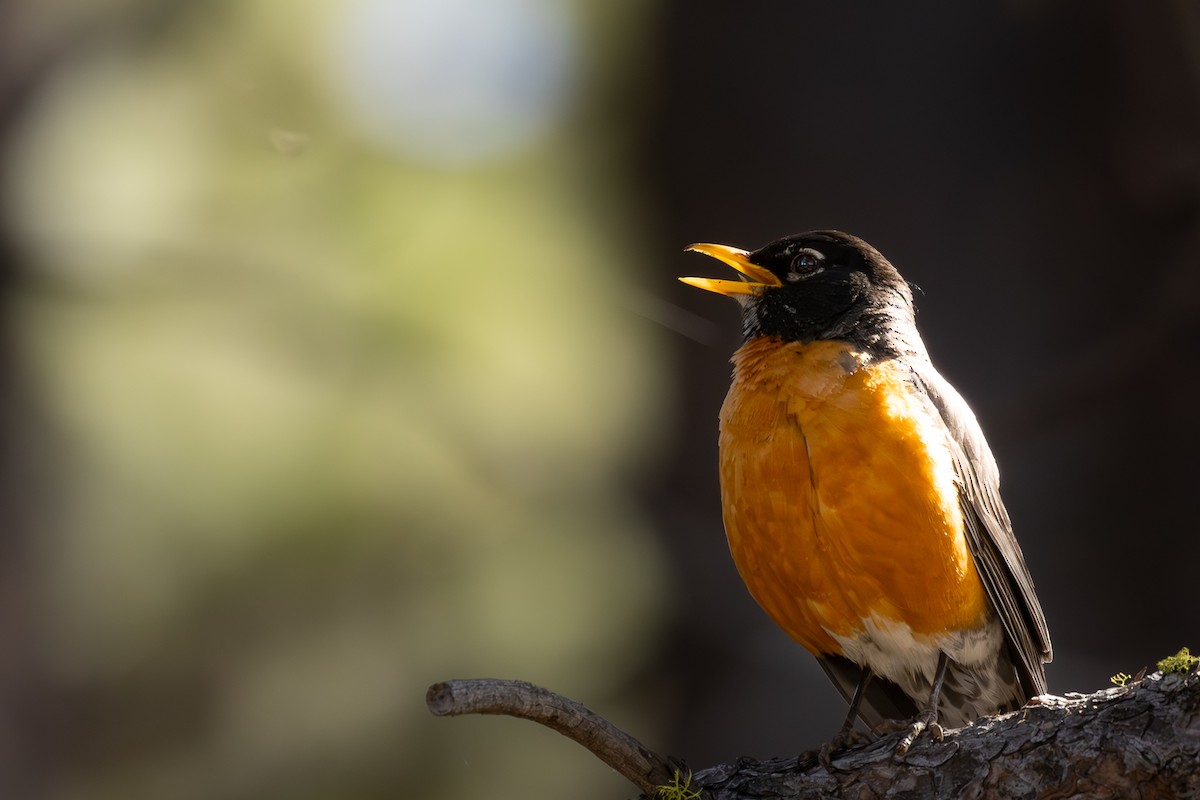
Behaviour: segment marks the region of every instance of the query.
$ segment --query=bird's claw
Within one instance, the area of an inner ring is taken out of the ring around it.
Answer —
[[[908,727],[908,732],[901,740],[897,746],[896,755],[905,755],[923,731],[927,731],[939,741],[944,740],[944,730],[938,722],[936,709],[926,709],[919,713]]]

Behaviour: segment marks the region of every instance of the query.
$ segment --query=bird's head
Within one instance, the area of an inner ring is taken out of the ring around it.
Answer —
[[[686,249],[712,256],[738,271],[742,280],[722,280],[692,277],[680,278],[684,283],[737,299],[743,310],[743,334],[747,340],[764,335],[787,341],[846,340],[880,356],[924,352],[915,328],[913,300],[909,286],[882,254],[861,239],[839,231],[816,231],[782,238],[751,252],[723,245],[695,244]]]

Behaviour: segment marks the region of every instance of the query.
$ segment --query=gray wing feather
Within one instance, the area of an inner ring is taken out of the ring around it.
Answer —
[[[978,571],[1003,626],[1023,686],[1028,696],[1046,693],[1047,687],[1043,664],[1052,661],[1052,647],[1045,618],[1036,594],[1033,582],[999,494],[999,473],[990,450],[972,411],[956,390],[937,373],[930,364],[914,367],[914,379],[923,388],[938,412],[954,444],[954,464],[960,487],[960,496],[968,543]]]

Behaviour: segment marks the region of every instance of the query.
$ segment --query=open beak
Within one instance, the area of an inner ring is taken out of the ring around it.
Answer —
[[[685,250],[697,252],[713,257],[738,271],[743,277],[741,281],[713,279],[694,277],[680,277],[680,281],[695,287],[735,298],[740,295],[754,295],[769,287],[781,286],[782,282],[771,271],[749,262],[747,251],[725,245],[700,243],[691,245]]]

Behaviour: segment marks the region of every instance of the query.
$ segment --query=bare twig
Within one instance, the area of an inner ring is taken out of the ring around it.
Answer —
[[[445,681],[428,687],[426,700],[429,711],[438,716],[455,716],[465,714],[498,714],[527,719],[550,728],[579,743],[634,784],[645,794],[653,796],[657,787],[671,783],[677,773],[682,767],[651,751],[634,738],[577,702],[527,682],[490,679]]]

